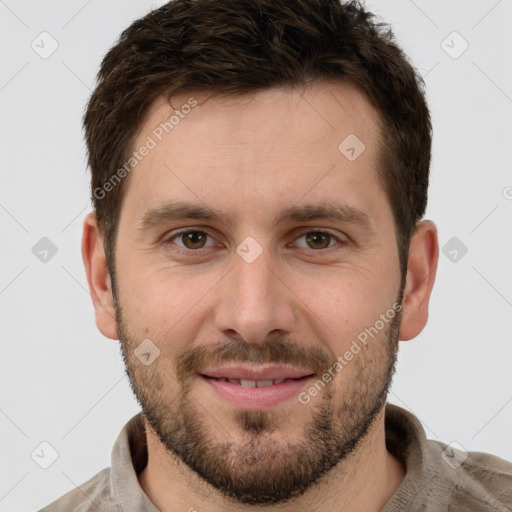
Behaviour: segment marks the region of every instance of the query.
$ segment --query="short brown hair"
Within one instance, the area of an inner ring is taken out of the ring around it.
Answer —
[[[173,94],[194,91],[203,91],[215,94],[240,95],[275,86],[292,87],[303,86],[313,81],[342,81],[360,89],[380,115],[382,138],[378,174],[393,211],[403,285],[407,268],[410,238],[426,210],[432,135],[430,116],[424,96],[424,83],[396,43],[391,29],[385,24],[374,21],[374,15],[366,11],[357,0],[342,3],[338,0],[173,0],[130,25],[103,59],[95,88],[83,117],[91,177],[92,199],[111,274],[114,268],[114,251],[121,206],[128,180],[124,180],[98,198],[98,193],[130,157],[136,133],[148,108],[157,97],[165,95],[169,101]]]

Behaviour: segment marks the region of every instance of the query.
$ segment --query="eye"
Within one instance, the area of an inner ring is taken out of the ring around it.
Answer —
[[[312,249],[316,250],[327,249],[335,245],[339,244],[343,245],[347,242],[329,232],[321,230],[311,230],[304,232],[296,239],[299,240],[305,238],[305,245],[297,245],[300,247],[308,249]]]
[[[188,229],[173,234],[162,242],[167,246],[174,246],[173,249],[179,252],[185,252],[197,251],[221,245],[210,235],[206,231],[197,229]],[[337,245],[345,245],[347,241],[327,231],[321,230],[309,230],[302,232],[291,246],[318,251],[328,249]],[[302,243],[298,243],[301,239],[305,240]]]
[[[168,238],[164,242],[166,245],[171,244],[177,245],[179,248],[187,250],[196,250],[210,247],[215,245],[215,241],[209,234],[204,231],[198,230],[185,230],[177,233]],[[210,238],[211,242],[207,245],[207,239]]]

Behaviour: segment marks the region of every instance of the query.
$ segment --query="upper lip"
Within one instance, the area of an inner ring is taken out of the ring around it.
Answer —
[[[269,365],[262,367],[252,367],[244,365],[214,367],[209,367],[199,373],[208,377],[247,380],[259,381],[266,380],[286,379],[291,378],[296,379],[312,375],[314,373],[309,370],[280,365]]]

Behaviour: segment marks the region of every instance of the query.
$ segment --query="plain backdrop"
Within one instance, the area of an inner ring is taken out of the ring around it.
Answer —
[[[0,511],[35,511],[109,466],[111,448],[121,428],[139,409],[125,377],[118,342],[104,338],[96,328],[80,251],[82,220],[91,209],[89,198],[89,176],[81,127],[82,112],[91,92],[102,57],[129,23],[164,2],[133,0],[46,1],[0,0],[0,128],[2,185],[0,189],[1,254],[0,277],[1,335],[1,387],[0,428],[2,444]],[[449,443],[456,441],[466,450],[489,452],[512,461],[512,269],[512,122],[511,0],[368,1],[366,5],[393,27],[399,42],[425,80],[434,128],[433,156],[427,218],[436,221],[442,251],[430,308],[429,324],[417,339],[401,343],[398,366],[389,400],[417,414],[430,438]],[[35,456],[42,451],[53,464],[44,470]],[[47,261],[41,261],[40,247],[47,247]]]

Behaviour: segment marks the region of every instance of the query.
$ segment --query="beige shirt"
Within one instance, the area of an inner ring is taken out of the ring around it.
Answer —
[[[386,404],[386,448],[406,464],[407,473],[400,486],[381,512],[512,512],[512,463],[493,455],[479,452],[463,452],[438,441],[428,440],[420,422],[413,414],[395,405]],[[147,447],[142,417],[140,412],[124,426],[112,449],[111,468],[105,468],[77,489],[71,491],[45,508],[40,512],[159,512],[141,488],[137,476],[147,464]]]

